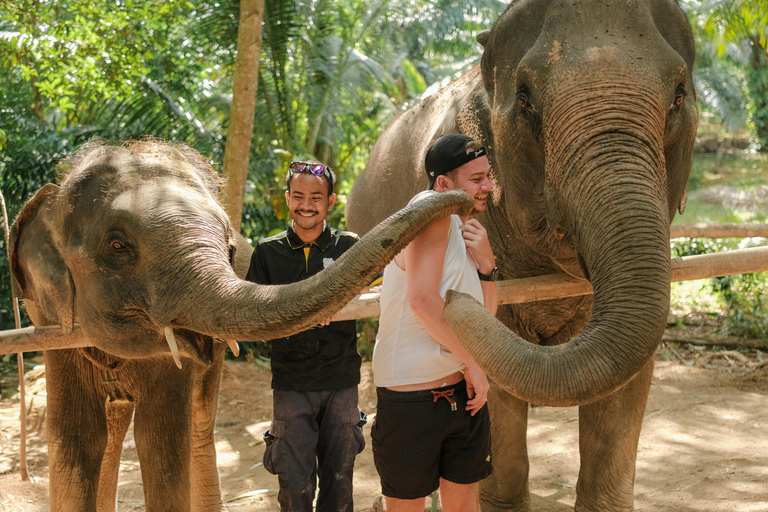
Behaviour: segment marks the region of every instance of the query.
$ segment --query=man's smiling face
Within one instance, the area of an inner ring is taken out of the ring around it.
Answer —
[[[299,230],[309,231],[317,228],[321,229],[327,214],[335,204],[336,194],[329,194],[329,185],[325,178],[307,173],[295,174],[290,181],[290,189],[286,194],[286,200],[290,211],[290,215],[294,222],[294,228],[299,235]]]

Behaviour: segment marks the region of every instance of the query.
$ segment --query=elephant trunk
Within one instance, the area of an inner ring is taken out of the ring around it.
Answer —
[[[517,336],[468,297],[447,296],[445,317],[472,356],[494,381],[515,396],[532,403],[554,406],[582,405],[606,396],[631,379],[653,354],[663,333],[668,313],[670,263],[668,250],[668,229],[662,204],[658,200],[656,206],[643,202],[646,217],[641,223],[603,211],[582,222],[582,230],[603,234],[594,237],[584,253],[584,264],[589,271],[594,291],[594,305],[591,321],[580,335],[567,343],[555,347],[534,345]]]
[[[525,341],[510,331],[468,298],[450,295],[444,315],[470,353],[491,378],[515,396],[533,403],[555,406],[581,405],[604,397],[632,379],[654,353],[665,327],[668,313],[670,272],[669,233],[663,151],[658,123],[664,121],[652,112],[664,112],[646,98],[630,98],[629,105],[637,110],[628,112],[626,100],[620,110],[602,97],[601,108],[573,109],[573,104],[560,107],[571,113],[557,132],[548,134],[547,160],[558,164],[548,167],[547,211],[550,219],[567,226],[572,244],[583,269],[594,288],[594,303],[591,321],[576,338],[560,346],[538,346]]]
[[[260,285],[241,280],[230,271],[227,275],[209,273],[196,283],[197,291],[193,302],[205,306],[193,311],[179,307],[158,321],[175,328],[181,328],[216,337],[249,341],[265,340],[288,336],[317,325],[334,314],[371,282],[381,269],[419,233],[433,221],[451,213],[468,214],[473,202],[464,191],[438,194],[401,210],[381,223],[363,237],[332,265],[316,275],[297,283],[282,285]]]

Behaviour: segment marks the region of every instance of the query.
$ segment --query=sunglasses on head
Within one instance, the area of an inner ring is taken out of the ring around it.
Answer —
[[[327,176],[330,180],[330,168],[324,164],[318,163],[299,162],[291,162],[289,169],[292,174],[309,173],[316,176]]]

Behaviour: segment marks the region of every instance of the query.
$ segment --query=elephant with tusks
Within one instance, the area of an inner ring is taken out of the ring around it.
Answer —
[[[308,280],[289,285],[265,286],[243,281],[252,251],[247,241],[234,232],[220,202],[220,178],[199,154],[187,146],[139,140],[119,147],[96,143],[81,148],[65,165],[61,183],[45,185],[28,201],[13,225],[10,241],[13,284],[35,326],[59,324],[66,335],[79,323],[79,335],[92,347],[66,348],[78,336],[62,337],[55,350],[45,350],[50,505],[52,512],[102,512],[115,510],[118,471],[123,437],[133,418],[147,512],[207,512],[223,510],[213,435],[225,341],[273,339],[305,330],[337,312],[431,221],[451,213],[468,212],[473,203],[463,191],[401,210],[365,236],[331,266]],[[16,351],[13,346],[1,345],[0,354]]]

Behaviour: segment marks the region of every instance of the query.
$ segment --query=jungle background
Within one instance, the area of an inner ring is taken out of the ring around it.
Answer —
[[[226,146],[231,122],[237,110],[235,71],[250,64],[236,62],[241,2],[237,0],[116,0],[0,0],[0,186],[11,222],[37,188],[56,179],[58,163],[90,139],[122,140],[148,136],[187,143],[204,154],[217,169],[226,175]],[[482,51],[474,37],[491,26],[507,4],[496,0],[265,0],[243,0],[241,5],[263,13],[257,69],[250,69],[251,77],[258,76],[248,159],[241,165],[244,190],[240,231],[251,240],[285,229],[287,220],[282,181],[291,159],[314,157],[331,165],[337,173],[339,204],[329,221],[344,227],[343,206],[354,179],[364,168],[375,140],[394,116],[478,63]],[[693,27],[698,50],[694,77],[701,120],[685,213],[674,223],[767,222],[768,203],[768,0],[679,0]],[[765,396],[768,323],[768,272],[673,284],[668,339],[746,339],[748,344],[709,346],[664,341],[657,356],[668,378],[677,381],[680,370],[697,371],[687,383],[696,389],[736,377],[735,387]],[[263,385],[264,420],[269,419],[268,344],[252,344],[226,368],[223,395],[241,386],[248,397],[249,375]],[[669,250],[674,257],[766,244],[764,238],[741,239],[674,239]],[[0,241],[0,329],[15,328],[5,239]],[[0,387],[3,399],[17,394],[15,354],[0,358]],[[359,321],[359,350],[369,358],[377,320]],[[221,428],[235,428],[239,397],[222,399]],[[764,459],[750,470],[766,505],[768,470]],[[12,472],[13,443],[0,445],[0,474]],[[31,354],[25,364],[32,371],[42,359]],[[2,435],[12,436],[6,414],[2,415]],[[571,493],[574,481],[563,483],[558,492]],[[127,510],[141,510],[138,496]],[[264,483],[262,498],[272,491]],[[690,510],[651,507],[646,510]]]

